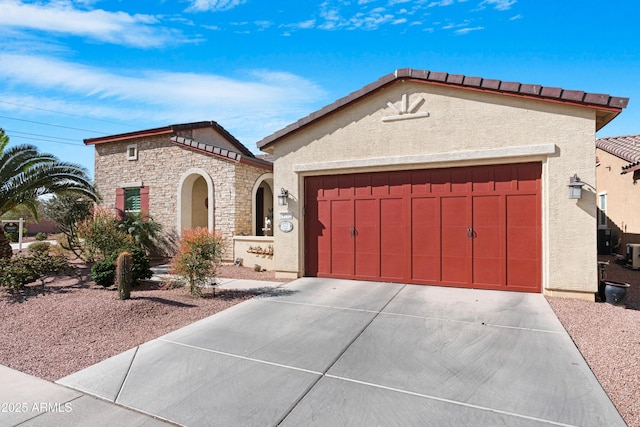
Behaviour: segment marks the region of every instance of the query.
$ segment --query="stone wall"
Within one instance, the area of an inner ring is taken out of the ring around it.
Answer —
[[[214,207],[214,229],[222,232],[224,236],[230,240],[235,235],[251,235],[252,217],[252,189],[258,177],[265,173],[264,169],[235,162],[204,154],[178,146],[170,142],[171,134],[148,137],[134,138],[126,141],[97,144],[95,148],[95,184],[102,197],[102,206],[109,209],[115,209],[115,190],[126,184],[142,183],[144,187],[149,187],[149,214],[169,232],[178,232],[178,204],[179,184],[186,171],[195,168],[205,171],[212,180],[214,200],[209,202],[209,208]],[[138,151],[137,160],[127,160],[127,145],[136,144]],[[189,137],[191,132],[184,132],[179,135]]]

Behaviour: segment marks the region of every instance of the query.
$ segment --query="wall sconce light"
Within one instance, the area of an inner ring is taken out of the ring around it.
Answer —
[[[278,205],[281,206],[286,206],[287,204],[288,194],[289,196],[288,190],[281,188],[281,193],[277,196],[278,198]]]
[[[585,184],[575,173],[574,176],[570,177],[570,182],[568,186],[569,188],[569,199],[581,199],[582,195],[582,188]]]

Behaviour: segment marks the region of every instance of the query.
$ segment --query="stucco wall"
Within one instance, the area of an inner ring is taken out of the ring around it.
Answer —
[[[304,241],[302,208],[304,176],[380,170],[410,169],[533,161],[541,161],[543,165],[543,288],[590,292],[597,291],[596,261],[595,159],[595,112],[587,108],[412,82],[397,82],[288,137],[274,145],[275,165],[275,188],[284,187],[290,191],[289,208],[294,214],[294,232],[286,234],[275,229],[275,269],[282,275],[303,274]],[[409,95],[407,105],[411,105],[422,96],[424,102],[415,112],[430,113],[428,117],[386,122],[381,121],[385,117],[399,114],[386,103],[390,102],[400,108],[403,94]],[[578,202],[567,198],[569,177],[577,173],[587,185],[584,198]]]
[[[621,250],[624,254],[626,243],[640,243],[640,217],[638,213],[640,209],[640,183],[634,182],[634,172],[621,175],[622,167],[630,163],[601,149],[597,149],[596,153],[601,163],[596,169],[597,173],[597,188],[598,193],[606,192],[607,204],[606,214],[608,218],[607,228],[612,229],[614,234],[623,238]],[[615,245],[616,241],[611,242]]]
[[[252,189],[257,178],[265,173],[264,169],[221,159],[177,146],[169,141],[170,135],[132,139],[127,141],[99,144],[95,146],[95,184],[103,199],[102,205],[109,209],[115,209],[115,190],[123,184],[140,182],[149,188],[149,213],[156,221],[160,222],[166,231],[179,231],[177,210],[179,184],[185,173],[190,170],[200,170],[209,175],[213,184],[213,203],[209,202],[209,206],[214,208],[214,229],[222,231],[227,238],[237,235],[251,235]],[[130,161],[126,159],[126,147],[131,144],[138,144],[138,160]],[[229,245],[229,259],[233,246]]]

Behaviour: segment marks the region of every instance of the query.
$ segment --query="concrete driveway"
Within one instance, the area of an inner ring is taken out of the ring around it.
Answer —
[[[498,426],[624,426],[624,423],[542,295],[313,278],[302,278],[277,289],[270,294],[246,302],[57,381],[63,385],[137,411],[187,426],[276,426],[396,425],[403,426]]]

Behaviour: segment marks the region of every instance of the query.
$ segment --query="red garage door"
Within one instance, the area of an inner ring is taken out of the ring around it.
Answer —
[[[521,164],[312,177],[305,178],[305,275],[314,276],[535,292],[541,291],[541,248],[540,163]]]

